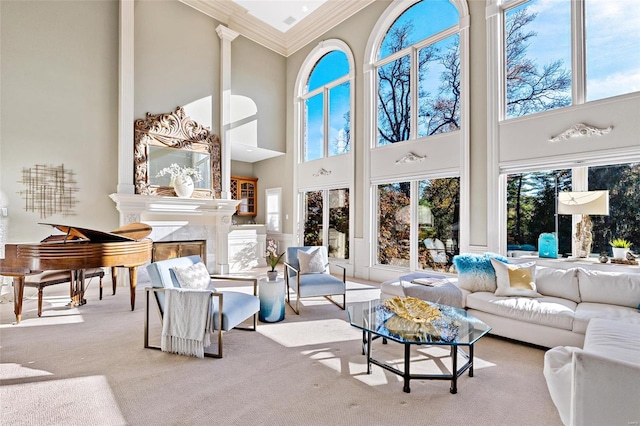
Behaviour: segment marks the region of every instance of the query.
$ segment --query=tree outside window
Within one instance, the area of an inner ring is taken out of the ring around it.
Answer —
[[[456,25],[459,18],[456,8],[445,0],[418,2],[399,17],[388,31],[382,43],[377,68],[378,82],[377,145],[381,146],[446,132],[458,130],[460,126],[460,76],[459,39],[458,35],[446,36],[451,26]],[[413,82],[412,74],[417,74],[417,88]],[[435,40],[425,43],[424,39]],[[417,112],[413,112],[411,108],[416,108]]]
[[[507,179],[507,201],[508,205],[507,220],[508,251],[519,251],[532,252],[538,250],[538,238],[540,234],[555,231],[556,182],[558,192],[572,190],[572,169],[563,170],[543,171],[509,175]],[[588,167],[588,190],[609,190],[609,216],[594,215],[590,217],[593,224],[592,232],[593,238],[592,255],[605,254],[611,255],[609,241],[615,238],[623,238],[633,242],[636,252],[640,247],[640,198],[637,193],[640,186],[640,163],[629,163],[625,164],[592,167]],[[559,255],[569,256],[572,252],[572,217],[568,215],[558,215],[558,225]]]
[[[328,241],[328,249],[329,257],[337,259],[349,259],[349,211],[350,207],[349,198],[349,190],[345,188],[328,190],[308,191],[304,193],[305,204],[304,241],[304,246],[314,246],[323,245],[323,241]],[[327,229],[327,235],[323,234]]]

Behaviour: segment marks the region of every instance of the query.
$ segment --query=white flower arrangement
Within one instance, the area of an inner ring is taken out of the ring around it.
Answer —
[[[168,175],[170,175],[172,181],[179,177],[188,176],[192,176],[192,179],[196,182],[202,181],[202,177],[200,173],[197,169],[190,167],[182,167],[175,163],[174,163],[169,166],[164,168],[158,172],[157,177]]]

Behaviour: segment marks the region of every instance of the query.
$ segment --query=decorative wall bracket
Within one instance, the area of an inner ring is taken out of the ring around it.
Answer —
[[[395,161],[395,164],[404,164],[423,161],[428,157],[424,156],[420,156],[412,152],[410,152],[398,160]]]
[[[600,136],[609,133],[613,128],[613,126],[609,126],[606,128],[599,128],[581,123],[575,124],[565,131],[558,135],[549,139],[549,142],[558,142],[563,140],[567,140],[571,138],[582,137]]]
[[[322,168],[316,173],[312,175],[315,177],[324,176],[328,176],[332,174],[332,171]]]

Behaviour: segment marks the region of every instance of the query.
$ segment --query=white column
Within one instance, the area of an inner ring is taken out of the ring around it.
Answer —
[[[231,81],[231,42],[240,34],[220,24],[216,29],[221,40],[220,53],[220,127],[221,153],[221,199],[231,199],[230,187],[231,149],[230,133]]]
[[[119,112],[118,121],[119,125],[118,136],[118,179],[117,192],[131,194],[135,193],[135,187],[133,183],[133,176],[134,162],[133,157],[134,91],[134,0],[120,0],[119,62]],[[122,216],[120,224],[124,224]]]
[[[218,274],[229,274],[229,263],[228,259],[229,249],[229,236],[231,221],[231,213],[227,214],[217,215],[215,219],[216,223],[216,237],[215,272]]]

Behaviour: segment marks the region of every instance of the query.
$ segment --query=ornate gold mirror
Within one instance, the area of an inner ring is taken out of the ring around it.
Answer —
[[[136,194],[168,196],[176,196],[169,175],[162,175],[161,171],[175,164],[180,168],[188,168],[197,170],[203,180],[194,183],[195,187],[192,198],[220,198],[221,186],[221,146],[218,136],[210,134],[210,130],[187,117],[182,107],[177,107],[175,112],[155,115],[147,113],[145,119],[137,119],[134,124],[134,177]]]

